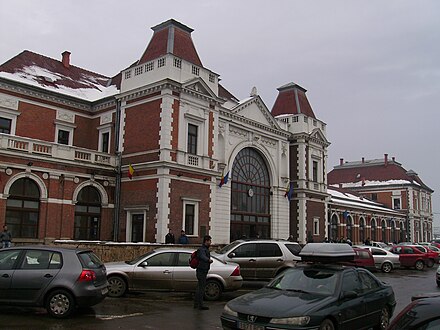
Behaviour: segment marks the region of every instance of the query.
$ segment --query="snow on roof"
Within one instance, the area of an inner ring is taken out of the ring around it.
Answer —
[[[57,72],[52,72],[46,69],[34,65],[32,66],[25,67],[14,73],[4,72],[0,72],[0,77],[46,89],[50,91],[89,101],[95,101],[106,97],[115,95],[119,93],[119,91],[115,85],[106,86],[108,79],[90,75],[82,74],[81,79],[75,82],[81,84],[84,88],[72,88],[56,82],[74,79]]]
[[[407,180],[388,180],[384,181],[368,180],[364,180],[366,181],[350,182],[334,184],[331,186],[337,187],[341,185],[343,189],[344,188],[364,187],[381,186],[401,185],[405,185],[412,184],[421,185],[415,181],[412,182]]]

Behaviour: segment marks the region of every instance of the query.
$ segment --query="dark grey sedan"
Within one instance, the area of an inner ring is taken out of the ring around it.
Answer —
[[[102,301],[108,293],[108,285],[105,267],[98,257],[91,251],[87,250],[70,249],[40,246],[32,247],[27,246],[4,249],[0,250],[0,305],[39,306],[45,307],[50,315],[57,318],[68,317],[78,307],[92,306]]]

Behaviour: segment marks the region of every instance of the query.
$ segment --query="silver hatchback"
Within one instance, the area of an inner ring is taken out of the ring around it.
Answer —
[[[68,317],[78,307],[92,306],[100,302],[106,297],[108,290],[105,267],[98,257],[90,250],[68,249],[64,248],[40,246],[32,247],[24,246],[0,250],[0,304],[11,305],[45,307],[50,315],[56,318]]]

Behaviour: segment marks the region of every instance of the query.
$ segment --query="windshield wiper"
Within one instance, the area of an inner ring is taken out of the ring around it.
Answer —
[[[287,291],[293,292],[297,292],[302,293],[309,294],[310,292],[299,289],[284,289]]]

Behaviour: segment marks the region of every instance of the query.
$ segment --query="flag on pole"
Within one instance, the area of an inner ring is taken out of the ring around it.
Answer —
[[[286,191],[284,197],[287,197],[289,201],[291,201],[293,194],[293,184],[291,181],[287,187],[286,186]]]
[[[134,169],[130,163],[129,165],[128,172],[128,176],[131,180],[132,178],[134,173]]]
[[[349,213],[347,210],[343,212],[343,218],[346,219],[348,218]]]
[[[227,175],[223,175],[220,181],[219,185],[220,189],[223,185],[227,184],[229,177],[229,171],[225,174]]]

